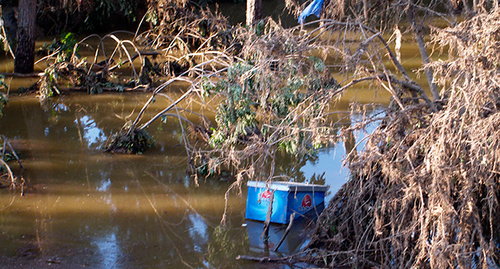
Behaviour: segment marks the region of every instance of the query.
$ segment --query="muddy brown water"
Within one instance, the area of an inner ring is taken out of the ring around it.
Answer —
[[[187,158],[182,143],[180,125],[174,120],[153,124],[149,129],[155,140],[156,146],[141,155],[119,155],[103,153],[103,143],[122,126],[126,117],[137,112],[149,95],[144,93],[130,94],[106,94],[92,95],[73,93],[41,104],[35,96],[12,96],[0,121],[0,133],[8,137],[22,159],[25,169],[22,176],[34,187],[26,189],[25,196],[20,197],[19,190],[0,189],[0,257],[0,265],[19,264],[24,266],[55,265],[99,268],[162,267],[244,267],[252,265],[234,260],[236,254],[261,256],[259,247],[250,245],[249,234],[255,234],[255,225],[248,226],[244,218],[246,198],[245,188],[241,196],[234,192],[229,196],[228,229],[224,238],[214,233],[224,211],[224,195],[231,182],[230,178],[201,179],[198,187],[186,171]],[[298,180],[330,185],[329,198],[345,179],[346,171],[341,172],[342,144],[338,150],[334,148],[322,150],[317,160],[300,159],[293,162],[285,156],[277,164],[279,171]],[[156,111],[168,102],[159,100],[154,105]],[[304,242],[290,242],[296,249]],[[213,251],[221,245],[225,248]]]
[[[225,206],[225,193],[231,183],[231,178],[200,179],[198,187],[187,172],[187,159],[181,138],[182,132],[176,119],[168,119],[166,123],[156,122],[148,130],[155,140],[156,146],[141,155],[119,155],[103,153],[103,145],[110,136],[121,128],[126,120],[134,117],[148,98],[149,93],[109,93],[94,95],[72,93],[41,103],[35,96],[12,94],[0,120],[0,132],[12,142],[26,167],[22,175],[33,187],[26,190],[25,196],[21,197],[18,190],[0,189],[0,267],[121,268],[182,268],[186,267],[203,268],[255,268],[255,263],[236,261],[236,255],[262,256],[267,254],[261,243],[254,244],[254,235],[259,233],[260,225],[245,221],[246,189],[240,194],[234,192],[229,195],[227,229],[221,233],[218,229]],[[277,171],[299,181],[330,185],[327,202],[345,181],[348,173],[341,165],[345,152],[344,144],[340,143],[333,147],[320,150],[317,159],[292,159],[283,155],[277,162]],[[387,100],[387,93],[358,88],[346,93],[343,98],[333,109],[346,124],[359,119],[348,117],[347,104],[351,99],[363,103]],[[406,43],[402,50],[403,62],[409,68],[419,65],[418,50],[414,45]],[[272,255],[285,255],[298,250],[307,242],[307,237],[300,235],[285,242],[287,249]],[[146,117],[170,103],[167,99],[158,98]],[[31,84],[32,80],[16,79],[7,81],[13,90],[21,85]],[[4,59],[0,63],[0,71],[12,71],[12,62]],[[174,99],[179,96],[180,88],[173,87],[166,92]],[[200,110],[195,103],[189,109]],[[359,143],[363,133],[355,135]],[[195,116],[185,115],[196,122]]]

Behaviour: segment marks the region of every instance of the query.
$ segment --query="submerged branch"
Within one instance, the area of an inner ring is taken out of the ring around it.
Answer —
[[[218,56],[213,59],[204,62],[196,65],[192,67],[178,76],[172,78],[162,84],[155,89],[152,95],[145,104],[132,124],[129,130],[127,136],[131,130],[135,129],[139,121],[141,120],[144,113],[147,108],[155,99],[156,95],[168,86],[174,82],[179,81],[189,82],[191,86],[187,92],[182,95],[179,99],[161,112],[157,114],[151,119],[146,123],[140,126],[138,130],[142,130],[151,124],[155,120],[159,118],[164,113],[171,109],[184,99],[191,93],[194,91],[194,80],[185,76],[194,71],[204,71],[199,68],[216,63],[217,63],[220,56]],[[215,72],[212,74],[218,74],[226,70],[226,68],[222,68],[222,69]],[[210,75],[205,75],[205,77],[210,77]],[[204,76],[199,76],[198,79],[202,77]],[[225,56],[224,53],[220,55]]]
[[[11,186],[15,186],[15,178],[13,173],[12,172],[12,171],[7,163],[2,159],[0,159],[0,164],[4,165],[0,167],[4,167],[7,171],[8,176],[11,182]]]
[[[426,44],[423,38],[422,31],[422,25],[417,25],[414,10],[414,5],[413,0],[408,0],[408,12],[407,10],[408,19],[411,25],[411,28],[416,38],[421,57],[424,65],[424,71],[433,97],[433,101],[439,101],[441,98],[438,91],[433,79],[433,71],[429,66],[430,58],[426,49]]]
[[[18,162],[21,169],[24,169],[24,167],[21,162],[21,161],[13,147],[6,137],[3,135],[1,135],[4,141],[4,146],[2,154],[2,160],[5,157],[6,145],[8,145],[10,149],[11,154],[15,157]]]
[[[180,81],[191,82],[191,79],[185,78],[181,76],[177,77],[172,78],[155,89],[152,95],[144,105],[143,107],[136,118],[132,123],[127,134],[128,135],[129,135],[131,131],[135,129],[139,121],[141,120],[144,113],[148,106],[154,101],[157,94],[166,87],[173,83],[177,81]],[[182,74],[186,74],[189,72],[187,71]],[[180,101],[182,100],[177,100]],[[171,109],[172,105],[170,108]]]
[[[180,102],[193,92],[193,88],[191,86],[188,91],[187,91],[180,97],[174,102],[166,108],[160,112],[158,113],[148,121],[136,129],[140,131],[147,127],[154,121],[163,115],[174,107]]]
[[[7,77],[18,77],[22,78],[33,77],[41,77],[46,73],[41,72],[39,73],[30,73],[26,74],[22,73],[0,73],[0,75]]]

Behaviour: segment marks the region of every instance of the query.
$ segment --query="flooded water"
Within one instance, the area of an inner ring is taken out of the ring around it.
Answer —
[[[186,158],[175,123],[157,125],[153,133],[157,146],[143,155],[112,155],[102,153],[102,147],[111,132],[116,132],[124,122],[120,117],[126,116],[145,100],[146,95],[103,95],[93,96],[74,94],[54,99],[44,107],[33,97],[13,97],[4,111],[4,116],[0,122],[0,129],[11,141],[21,157],[26,168],[23,174],[33,187],[24,197],[5,189],[0,192],[0,252],[6,256],[41,257],[47,262],[51,260],[61,263],[104,268],[146,266],[180,266],[184,263],[199,267],[210,259],[206,254],[214,228],[218,225],[224,209],[224,194],[230,183],[222,181],[201,181],[199,187],[195,187],[193,180],[186,173]],[[244,197],[230,196],[230,222],[233,227],[241,227],[244,209]]]
[[[12,96],[0,121],[0,133],[8,137],[22,159],[25,169],[22,176],[32,185],[21,198],[19,192],[6,189],[0,190],[0,252],[8,261],[28,265],[39,264],[43,265],[54,264],[95,268],[130,267],[245,267],[245,263],[234,260],[236,254],[257,255],[247,235],[255,232],[255,225],[246,225],[244,216],[246,196],[234,193],[229,196],[228,231],[216,230],[224,210],[224,195],[231,182],[221,179],[201,180],[198,187],[186,172],[187,162],[177,122],[156,123],[149,130],[155,140],[156,146],[142,155],[116,155],[103,153],[102,148],[107,139],[122,126],[127,116],[138,111],[149,94],[110,94],[90,95],[77,93],[53,99],[42,105],[35,96]],[[317,161],[304,159],[287,167],[284,161],[279,168],[299,180],[331,185],[328,199],[345,179],[346,173],[340,165],[344,151],[341,147],[322,150]],[[158,109],[166,104],[159,100],[154,104]],[[292,243],[295,249],[303,242],[299,240]]]
[[[103,146],[112,133],[116,133],[128,119],[133,119],[149,96],[148,93],[121,93],[92,95],[73,93],[61,97],[53,98],[42,105],[34,95],[19,96],[12,94],[0,120],[0,133],[9,139],[22,159],[25,169],[22,175],[32,185],[21,198],[18,190],[0,189],[0,267],[43,267],[52,266],[68,268],[90,267],[95,268],[148,268],[152,267],[171,268],[254,268],[256,263],[236,261],[236,255],[266,256],[271,251],[262,246],[262,240],[255,237],[262,232],[261,224],[245,221],[246,188],[240,196],[236,192],[229,195],[227,230],[218,229],[224,210],[225,193],[232,182],[225,178],[201,179],[198,187],[187,172],[187,159],[182,140],[182,132],[177,121],[169,120],[165,123],[156,122],[148,130],[155,140],[155,147],[140,155],[116,155],[103,153]],[[341,165],[345,152],[344,143],[339,143],[334,147],[321,150],[316,159],[291,159],[285,156],[277,162],[277,170],[301,182],[330,185],[326,198],[327,202],[347,179],[348,173]],[[359,120],[356,116],[351,118],[347,112],[348,102],[355,99],[363,103],[386,100],[388,96],[366,89],[356,89],[346,93],[334,109],[339,120],[346,124]],[[299,250],[307,241],[308,224],[301,223],[275,255],[285,255]],[[414,58],[418,50],[413,46],[403,52],[404,62],[411,66],[417,62]],[[29,85],[32,81],[6,79],[13,89],[23,84]],[[149,113],[166,106],[170,102],[158,99]],[[12,71],[11,62],[0,63],[0,71]],[[283,227],[273,227],[274,237],[280,237]],[[168,94],[175,99],[178,91],[173,87]],[[354,135],[359,143],[363,133]]]

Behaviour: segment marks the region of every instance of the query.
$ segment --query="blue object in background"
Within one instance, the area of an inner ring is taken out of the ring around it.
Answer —
[[[296,212],[295,219],[306,216],[312,218],[317,217],[324,208],[324,201],[325,193],[328,188],[327,186],[301,183],[287,182],[275,182],[268,184],[262,181],[250,181],[247,183],[248,189],[246,211],[246,218],[252,220],[265,221],[270,201],[271,193],[274,190],[274,197],[272,205],[272,213],[270,221],[274,223],[285,224],[289,223],[290,215]]]
[[[300,15],[298,19],[298,20],[300,24],[304,24],[303,23],[306,17],[313,14],[320,18],[321,13],[324,0],[314,0],[311,4],[306,7]]]

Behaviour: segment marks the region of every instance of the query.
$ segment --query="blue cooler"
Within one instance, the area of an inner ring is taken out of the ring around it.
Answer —
[[[324,208],[324,199],[328,186],[310,184],[289,182],[275,182],[269,183],[262,181],[250,181],[247,183],[248,189],[246,211],[246,218],[259,221],[265,221],[272,191],[274,190],[274,200],[272,206],[271,222],[276,223],[285,224],[289,223],[290,215],[295,212],[295,219],[306,216],[314,218],[318,216]]]

